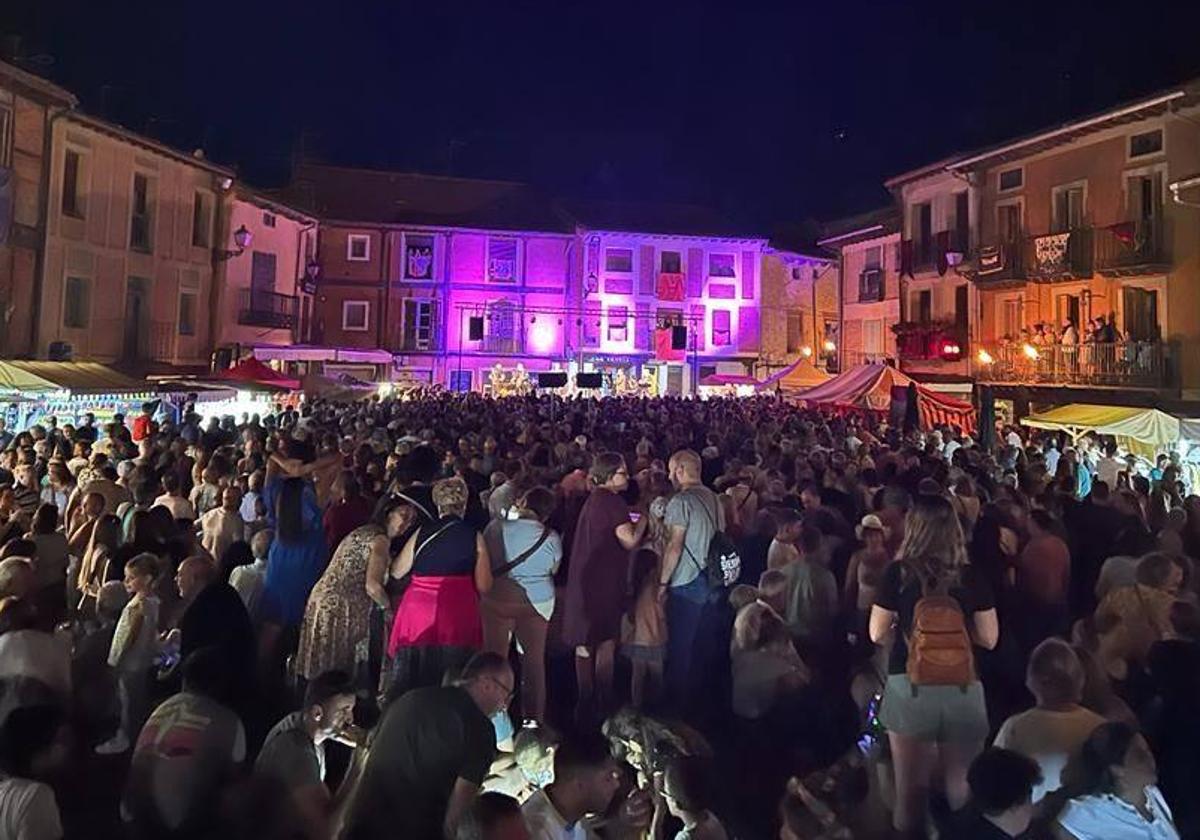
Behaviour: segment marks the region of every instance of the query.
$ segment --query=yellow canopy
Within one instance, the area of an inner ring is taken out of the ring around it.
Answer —
[[[1020,422],[1024,425],[1036,428],[1066,431],[1076,437],[1089,431],[1113,436],[1148,447],[1163,447],[1173,445],[1180,437],[1180,420],[1155,408],[1139,408],[1085,404],[1070,404],[1024,418]]]
[[[0,360],[0,393],[14,392],[22,396],[59,390],[59,385],[9,362]]]
[[[7,365],[25,376],[29,376],[52,385],[51,390],[66,389],[75,394],[120,393],[133,393],[154,392],[155,386],[144,380],[134,379],[99,363],[78,361],[21,361],[8,362]]]
[[[832,378],[829,374],[816,368],[809,359],[802,357],[790,366],[768,378],[757,387],[762,391],[772,391],[778,388],[784,392],[802,391],[824,383]]]

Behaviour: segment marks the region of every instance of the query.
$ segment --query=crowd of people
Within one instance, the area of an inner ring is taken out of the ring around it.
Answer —
[[[1120,455],[1115,441],[999,429],[988,449],[954,429],[893,429],[879,417],[804,409],[771,396],[740,399],[486,397],[433,392],[343,404],[314,402],[261,417],[157,420],[151,404],[138,417],[0,432],[0,836],[29,840],[65,837],[552,840],[615,838],[1071,837],[1080,840],[1200,838],[1200,723],[1199,496],[1191,495],[1176,455],[1164,452],[1150,469]]]

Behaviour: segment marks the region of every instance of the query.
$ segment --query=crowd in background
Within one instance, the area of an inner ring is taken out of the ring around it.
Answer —
[[[99,429],[93,421],[0,432],[0,836],[27,840],[111,836],[146,838],[576,838],[1059,837],[1098,839],[1199,837],[1200,627],[1194,561],[1200,557],[1200,496],[1190,494],[1174,452],[1140,467],[1109,439],[1066,437],[1002,427],[988,448],[956,431],[891,428],[878,417],[804,409],[770,397],[707,400],[508,398],[432,393],[343,404],[317,402],[259,417],[159,421],[152,407]]]

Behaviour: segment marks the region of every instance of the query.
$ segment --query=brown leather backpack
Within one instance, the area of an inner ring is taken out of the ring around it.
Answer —
[[[976,679],[972,642],[966,624],[966,618],[959,602],[948,594],[945,584],[940,582],[931,590],[924,575],[908,565],[922,587],[922,596],[915,605],[911,629],[908,638],[907,675],[915,693],[919,686],[959,686],[964,689]]]

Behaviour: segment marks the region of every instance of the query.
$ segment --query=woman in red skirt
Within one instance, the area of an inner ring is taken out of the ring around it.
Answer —
[[[411,579],[398,607],[389,642],[389,653],[394,659],[395,680],[390,693],[391,700],[411,688],[440,685],[446,672],[461,667],[482,645],[482,630],[478,597],[492,588],[492,574],[483,536],[463,520],[468,498],[468,488],[461,478],[449,478],[434,484],[432,497],[439,519],[420,527],[406,543],[399,556],[397,577],[411,573]]]

